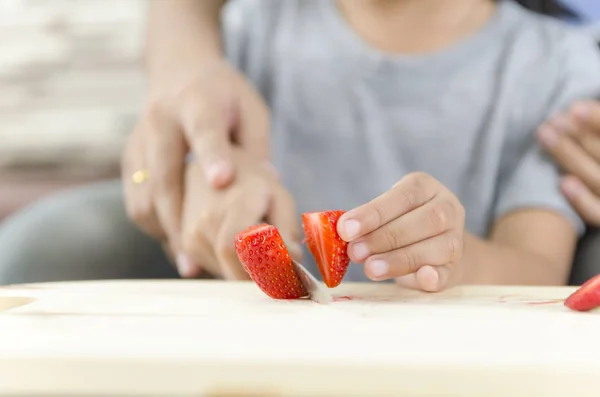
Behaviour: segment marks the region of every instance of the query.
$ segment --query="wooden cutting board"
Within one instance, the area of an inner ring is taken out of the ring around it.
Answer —
[[[407,291],[390,284],[345,284],[335,289],[336,301],[324,306],[308,301],[276,301],[267,297],[250,282],[184,281],[104,281],[23,285],[0,288],[0,395],[65,395],[248,396],[528,396],[600,396],[600,312],[578,313],[567,310],[561,302],[574,288],[461,287],[437,295]]]

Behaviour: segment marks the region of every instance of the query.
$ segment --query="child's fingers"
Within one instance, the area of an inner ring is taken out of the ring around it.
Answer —
[[[438,266],[456,263],[462,255],[462,238],[455,231],[449,231],[444,233],[420,242],[398,249],[381,254],[370,256],[365,262],[365,273],[370,279],[378,281],[399,277],[418,272],[422,267],[427,265]]]
[[[361,238],[350,243],[348,253],[351,259],[357,263],[361,263],[370,255],[383,253],[407,246],[441,234],[451,229],[457,222],[458,215],[456,207],[450,198],[443,196],[428,202],[418,208],[394,220]]]
[[[427,265],[422,267],[416,272],[396,279],[397,284],[405,288],[421,290],[432,292],[437,292],[444,288],[448,287],[452,278],[452,272],[451,267],[447,265],[437,266],[431,266]]]
[[[373,231],[393,220],[423,205],[432,199],[440,189],[441,185],[432,177],[423,173],[413,173],[400,180],[393,188],[382,195],[363,205],[347,212],[338,220],[337,232],[344,241],[352,241]]]

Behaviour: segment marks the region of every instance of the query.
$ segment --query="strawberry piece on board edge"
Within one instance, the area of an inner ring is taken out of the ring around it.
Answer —
[[[565,300],[564,305],[569,308],[576,311],[588,311],[600,306],[600,275],[596,275],[596,276],[588,280]]]

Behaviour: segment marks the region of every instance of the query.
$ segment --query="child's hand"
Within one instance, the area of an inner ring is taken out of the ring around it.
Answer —
[[[342,239],[349,242],[348,253],[353,262],[365,263],[365,274],[370,278],[378,281],[396,277],[398,282],[404,286],[431,291],[438,291],[458,281],[461,275],[461,260],[463,252],[463,239],[465,219],[465,211],[457,197],[446,187],[429,175],[422,173],[414,173],[406,176],[393,186],[389,191],[369,202],[344,214],[339,220],[337,230]]]

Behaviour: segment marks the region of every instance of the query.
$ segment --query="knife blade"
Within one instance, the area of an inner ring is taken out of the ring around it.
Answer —
[[[314,302],[320,304],[327,304],[332,301],[332,297],[327,289],[324,284],[319,281],[302,265],[298,261],[292,260],[295,270],[299,277],[302,283],[309,294],[310,299]]]

